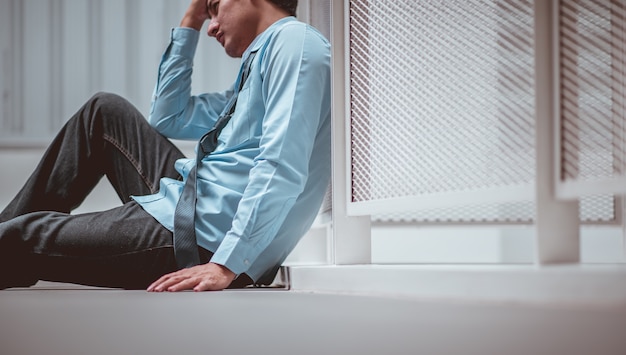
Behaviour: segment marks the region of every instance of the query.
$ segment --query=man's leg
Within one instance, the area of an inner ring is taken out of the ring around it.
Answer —
[[[179,150],[151,127],[137,110],[123,98],[112,94],[100,93],[93,96],[63,127],[46,152],[38,166],[19,193],[0,215],[0,288],[31,285],[40,279],[106,286],[140,287],[164,273],[174,270],[171,233],[133,202],[122,207],[101,213],[72,216],[67,214],[81,203],[105,174],[124,203],[129,201],[129,195],[141,195],[156,192],[161,176],[178,177],[174,167],[175,160],[184,156]]]
[[[162,226],[133,201],[129,202],[129,195],[141,195],[157,192],[160,177],[178,178],[178,174],[174,169],[174,162],[183,156],[179,150],[150,126],[136,109],[121,97],[110,94],[96,94],[71,118],[52,143],[35,171],[15,198],[0,215],[0,288],[33,285],[38,279],[91,285],[130,288],[143,288],[164,274],[176,270],[171,232]],[[107,211],[74,216],[67,214],[81,203],[103,175],[107,176],[122,201],[127,203],[123,206]],[[243,274],[232,286],[241,287],[252,282]],[[211,253],[199,247],[202,264],[210,261]]]
[[[122,206],[107,211],[75,215],[71,215],[57,212],[35,212],[23,215],[0,224],[0,288],[29,286],[40,280],[75,283],[87,285],[133,289],[144,289],[159,277],[177,269],[173,250],[172,233],[157,222],[136,203],[132,201]],[[208,262],[211,254],[201,249],[201,256],[204,262]]]
[[[123,202],[129,202],[129,195],[142,195],[157,192],[160,178],[165,176],[177,179],[178,175],[174,168],[175,160],[183,157],[182,153],[168,140],[155,131],[132,105],[118,95],[100,93],[93,96],[63,127],[46,152],[38,166],[19,193],[0,215],[0,223],[30,212],[41,211],[55,211],[68,213],[80,205],[105,174]]]

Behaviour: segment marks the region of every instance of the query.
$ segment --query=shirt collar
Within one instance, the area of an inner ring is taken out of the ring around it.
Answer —
[[[297,21],[296,17],[290,16],[280,19],[271,25],[254,39],[253,41],[246,50],[242,56],[242,60],[248,57],[251,52],[259,50],[265,42],[268,37],[272,35],[272,34],[277,28],[283,24],[288,22]]]

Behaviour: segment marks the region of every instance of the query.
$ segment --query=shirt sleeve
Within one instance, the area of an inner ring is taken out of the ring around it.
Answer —
[[[150,113],[148,121],[155,129],[168,138],[177,139],[198,139],[212,127],[232,94],[232,89],[219,93],[204,94],[195,96],[191,96],[191,81],[193,61],[199,38],[199,31],[189,28],[174,28],[171,32],[169,44],[162,58],[159,66],[157,82],[153,93]]]
[[[310,157],[312,153],[316,135],[319,130],[323,99],[330,89],[330,51],[328,43],[317,32],[306,26],[290,25],[276,33],[262,58],[261,69],[263,93],[266,109],[263,121],[259,153],[249,174],[249,182],[241,199],[230,230],[216,251],[211,261],[225,266],[236,274],[245,272],[272,240],[306,184]]]

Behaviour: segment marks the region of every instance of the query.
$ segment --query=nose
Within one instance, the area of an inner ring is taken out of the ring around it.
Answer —
[[[212,37],[216,37],[217,34],[219,29],[219,23],[214,19],[216,18],[212,18],[209,23],[208,25],[207,32],[208,36]]]

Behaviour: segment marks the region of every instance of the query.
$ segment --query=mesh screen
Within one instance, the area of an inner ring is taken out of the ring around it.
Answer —
[[[351,0],[350,6],[350,102],[352,173],[352,201],[357,202],[447,192],[473,191],[482,188],[525,185],[534,181],[534,81],[533,4],[532,0],[400,0],[388,1]],[[528,223],[532,222],[535,207],[529,200],[501,204],[486,204],[397,214],[373,216],[374,221]],[[613,196],[594,196],[581,199],[581,219],[586,222],[615,220],[614,200]],[[589,154],[589,160],[599,159],[602,167],[606,148]],[[588,136],[601,138],[606,131],[606,124],[593,131]]]
[[[534,176],[533,23],[532,2],[506,0],[420,1],[408,0],[378,1],[356,0],[350,3],[350,56],[353,202],[453,191],[466,191],[488,187],[524,184],[531,182]]]
[[[625,38],[626,1],[596,0],[562,0],[560,4],[560,43],[561,66],[561,118],[563,141],[562,147],[563,159],[562,180],[586,180],[620,176],[624,176],[626,136],[624,111],[625,89]]]

